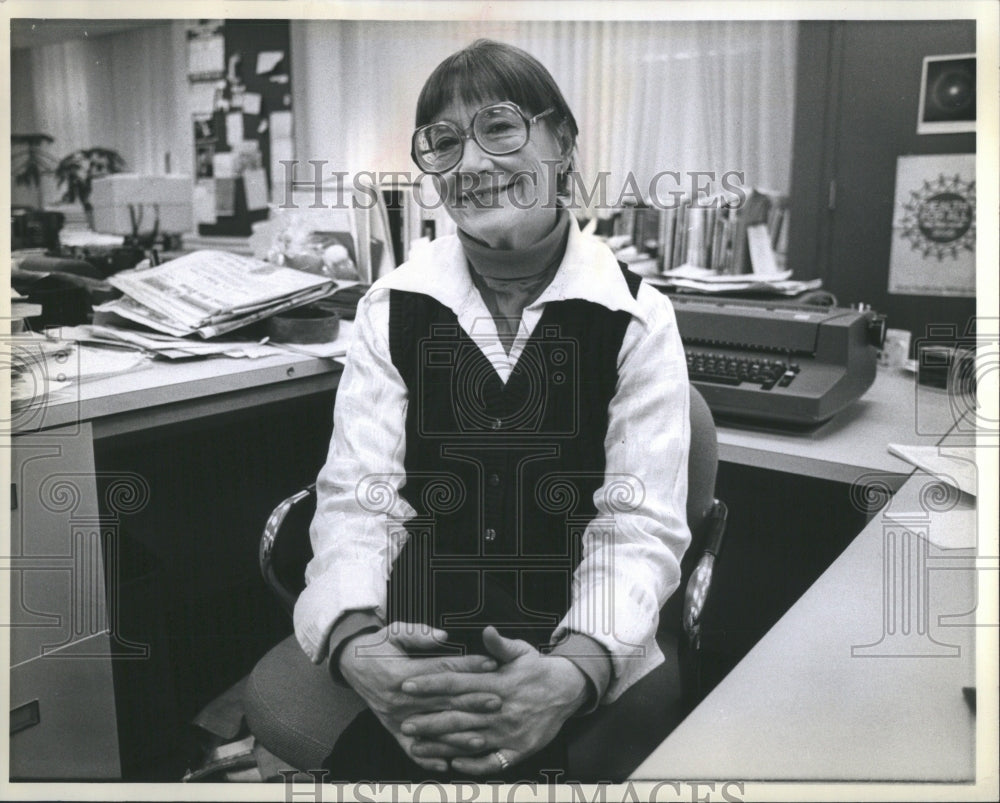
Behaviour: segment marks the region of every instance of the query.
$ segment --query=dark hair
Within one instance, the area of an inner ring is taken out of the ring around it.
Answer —
[[[517,47],[488,39],[479,39],[467,47],[449,56],[437,66],[425,83],[418,99],[416,113],[416,127],[427,125],[446,107],[456,101],[472,106],[492,101],[513,101],[531,117],[554,107],[555,113],[542,121],[554,132],[565,154],[572,155],[578,133],[577,123],[557,84],[547,69],[534,57]]]

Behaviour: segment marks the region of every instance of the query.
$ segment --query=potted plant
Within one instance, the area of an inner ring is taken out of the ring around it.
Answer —
[[[12,154],[12,173],[16,186],[34,187],[36,195],[35,209],[41,209],[43,205],[41,186],[41,179],[44,174],[52,173],[56,163],[55,158],[49,154],[45,147],[54,141],[50,135],[43,133],[31,133],[27,134],[11,134],[11,143],[13,148],[24,148]]]
[[[77,150],[64,157],[55,168],[55,173],[59,187],[66,186],[62,200],[67,203],[79,201],[84,209],[89,227],[94,229],[93,209],[90,200],[93,178],[124,171],[125,163],[123,157],[114,150],[101,147],[92,147]]]

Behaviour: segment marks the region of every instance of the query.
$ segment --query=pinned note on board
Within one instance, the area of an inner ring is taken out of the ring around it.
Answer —
[[[229,146],[235,148],[244,140],[243,119],[242,112],[233,112],[226,115],[226,140]]]
[[[270,129],[272,138],[290,138],[292,135],[292,114],[288,111],[281,111],[279,112],[273,112],[270,116]]]
[[[243,177],[247,209],[249,211],[259,211],[267,208],[268,201],[267,178],[263,168],[247,169],[243,173]]]
[[[193,202],[195,222],[199,224],[213,224],[217,221],[215,190],[215,180],[198,180],[195,186],[193,196]]]
[[[201,116],[210,116],[214,113],[216,96],[218,91],[214,82],[194,82],[190,84],[189,95],[192,115]]]
[[[262,97],[259,93],[253,92],[245,92],[243,95],[243,112],[250,115],[259,115],[261,110]]]
[[[217,178],[215,181],[215,211],[217,216],[229,217],[235,214],[236,199],[236,178]]]
[[[231,178],[236,176],[234,153],[224,152],[222,153],[214,153],[212,158],[213,174],[215,178]]]
[[[284,58],[284,51],[262,51],[257,55],[256,74],[260,75],[270,73]]]

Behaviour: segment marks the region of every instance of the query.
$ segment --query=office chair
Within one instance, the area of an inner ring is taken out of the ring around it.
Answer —
[[[676,726],[708,691],[700,665],[702,616],[711,587],[714,563],[721,548],[728,513],[724,503],[714,498],[718,453],[715,425],[708,407],[697,389],[690,387],[691,448],[689,457],[687,514],[693,540],[681,564],[681,592],[675,593],[661,611],[657,641],[667,658],[666,669],[651,672],[627,690],[618,702],[641,710],[657,704]],[[351,689],[333,684],[326,664],[313,665],[292,635],[280,643],[259,661],[248,679],[244,694],[244,708],[248,726],[262,747],[299,770],[319,769],[340,734],[365,705]],[[281,501],[269,517],[259,545],[259,563],[265,580],[289,615],[304,584],[304,567],[312,555],[308,531],[315,509],[315,486],[310,486]],[[581,768],[602,767],[602,779],[623,780],[655,747],[664,736],[641,733],[628,726],[629,716],[604,717],[600,706],[569,746],[570,775],[574,765]]]

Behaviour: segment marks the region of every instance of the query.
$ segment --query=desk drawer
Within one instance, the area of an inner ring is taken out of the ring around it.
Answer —
[[[81,650],[106,657],[57,657],[59,653],[37,658],[16,666],[10,670],[10,704],[12,729],[21,728],[10,736],[10,775],[12,780],[79,780],[116,779],[120,777],[119,749],[111,663],[108,657],[109,642],[107,634],[99,634],[73,644],[63,653]]]
[[[90,425],[49,430],[42,434],[15,436],[11,453],[11,486],[16,489],[17,507],[10,511],[11,534],[10,571],[4,573],[10,580],[11,608],[9,621],[12,665],[20,665],[58,647],[108,630],[101,537]]]

